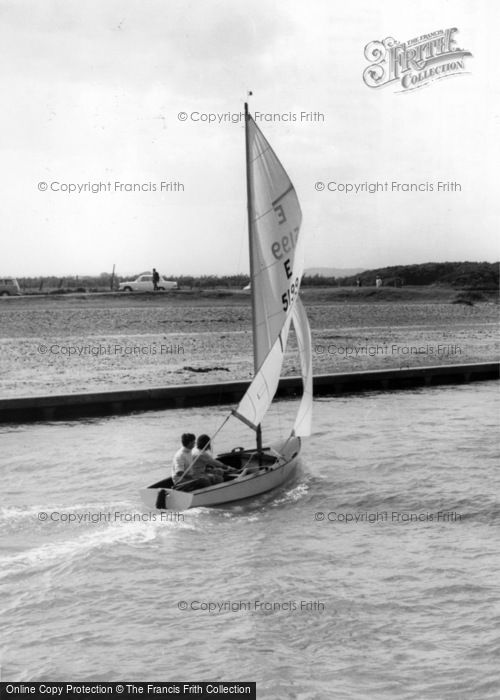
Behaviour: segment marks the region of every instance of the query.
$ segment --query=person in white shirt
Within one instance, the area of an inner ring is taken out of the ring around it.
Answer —
[[[172,466],[172,478],[175,484],[181,479],[185,472],[191,465],[194,458],[192,452],[196,442],[196,435],[189,433],[184,433],[181,438],[182,447],[178,450],[174,456]]]

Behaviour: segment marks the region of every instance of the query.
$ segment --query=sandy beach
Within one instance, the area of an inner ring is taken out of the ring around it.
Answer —
[[[249,379],[253,373],[250,297],[241,291],[181,291],[173,294],[86,294],[21,297],[0,300],[0,397],[46,395]],[[315,374],[447,364],[493,361],[499,359],[498,303],[486,297],[472,303],[463,303],[463,294],[451,288],[424,287],[399,289],[387,288],[379,289],[306,288],[301,293],[311,324],[313,340],[313,364]],[[292,335],[282,374],[288,376],[300,373]]]

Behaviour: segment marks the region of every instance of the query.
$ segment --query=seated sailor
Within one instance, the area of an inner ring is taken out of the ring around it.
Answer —
[[[175,484],[183,477],[185,471],[189,469],[193,461],[193,456],[192,451],[196,443],[196,435],[189,433],[184,433],[181,437],[182,446],[176,453],[173,458],[172,469],[172,479]]]
[[[210,437],[204,434],[199,436],[196,442],[196,447],[193,452],[194,463],[192,469],[197,470],[197,474],[208,476],[213,484],[223,482],[225,473],[232,473],[232,470],[226,465],[212,456],[211,450]]]

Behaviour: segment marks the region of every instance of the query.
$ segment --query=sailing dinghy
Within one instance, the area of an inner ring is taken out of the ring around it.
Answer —
[[[281,486],[292,476],[296,468],[301,445],[301,438],[310,434],[312,413],[312,366],[311,335],[306,313],[299,297],[299,292],[303,271],[303,237],[300,231],[302,215],[295,189],[276,155],[249,113],[245,103],[245,128],[246,168],[254,365],[254,378],[239,404],[225,419],[223,426],[238,419],[256,433],[256,447],[248,449],[238,448],[230,452],[217,455],[217,459],[233,468],[231,475],[221,483],[190,490],[189,469],[175,486],[171,478],[164,479],[142,490],[141,495],[147,507],[179,511],[193,507],[222,505],[259,495]],[[289,437],[268,446],[262,446],[261,424],[277,390],[291,323],[294,327],[300,358],[303,392],[297,414]]]

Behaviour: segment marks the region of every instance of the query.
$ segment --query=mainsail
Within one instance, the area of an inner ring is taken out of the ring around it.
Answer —
[[[233,415],[257,431],[277,390],[291,323],[293,319],[300,354],[304,391],[293,433],[298,436],[310,434],[312,403],[312,362],[310,332],[305,311],[298,297],[303,270],[302,239],[300,234],[301,212],[296,192],[284,168],[252,118],[247,116],[247,141],[251,279],[254,320],[254,348],[256,375]]]
[[[294,304],[298,296],[303,270],[302,240],[300,233],[302,214],[295,190],[287,174],[273,150],[252,118],[248,115],[246,124],[247,148],[248,206],[249,210],[251,287],[253,296],[255,369],[259,369],[276,342],[293,310]]]

